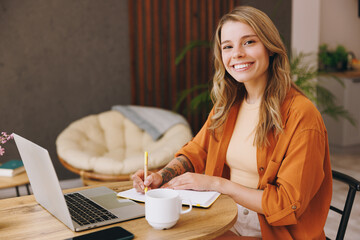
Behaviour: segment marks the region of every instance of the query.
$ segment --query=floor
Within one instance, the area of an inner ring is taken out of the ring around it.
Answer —
[[[353,147],[340,148],[334,147],[330,147],[331,151],[331,156],[332,168],[349,175],[360,181],[360,146],[355,146]],[[352,240],[359,239],[360,233],[360,193],[358,192],[355,199],[353,207],[345,237],[346,240]],[[342,207],[346,197],[347,191],[347,186],[334,181],[333,186],[333,196],[332,205],[339,207]],[[326,224],[325,229],[326,236],[331,239],[335,239],[336,233],[340,219],[337,214],[330,211]],[[80,179],[71,179],[62,181],[60,183],[62,189],[77,187],[82,186],[82,183]],[[0,189],[0,199],[5,198],[16,197],[15,187],[11,189]],[[20,187],[20,195],[26,195],[26,187]]]

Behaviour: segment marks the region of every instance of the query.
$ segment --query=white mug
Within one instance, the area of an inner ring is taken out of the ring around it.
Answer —
[[[188,209],[184,211],[182,209],[182,201],[179,195],[179,193],[174,190],[170,189],[154,189],[146,192],[145,197],[146,197],[145,204],[145,217],[147,221],[153,228],[158,229],[168,229],[175,225],[179,218],[180,214],[189,213],[192,209],[191,201]]]

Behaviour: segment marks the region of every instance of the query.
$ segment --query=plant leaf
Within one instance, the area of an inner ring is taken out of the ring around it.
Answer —
[[[178,99],[173,110],[177,112],[178,112],[181,105],[184,100],[190,95],[194,92],[201,89],[206,89],[207,93],[209,88],[208,84],[200,84],[191,88],[183,90],[184,91],[180,92]]]
[[[195,40],[193,41],[192,41],[184,47],[180,53],[176,58],[175,61],[175,65],[178,65],[182,60],[185,56],[187,52],[197,47],[210,47],[211,45],[212,44],[208,41],[200,40]]]

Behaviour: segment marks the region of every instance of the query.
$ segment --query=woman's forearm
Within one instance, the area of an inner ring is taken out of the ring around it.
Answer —
[[[161,185],[175,189],[188,189],[213,191],[217,191],[223,194],[229,195],[237,203],[253,211],[263,214],[262,201],[263,190],[249,188],[233,182],[225,178],[192,173],[193,174],[183,174],[187,172],[194,172],[194,168],[190,160],[184,156],[181,155],[168,163],[164,168],[157,172],[162,178],[162,182]]]
[[[262,200],[263,190],[249,188],[233,182],[229,180],[222,178],[217,178],[214,191],[215,190],[223,194],[229,195],[236,202],[244,207],[261,214],[264,214],[262,207]]]
[[[186,172],[194,172],[194,169],[192,164],[190,160],[186,157],[182,155],[181,155],[170,161],[164,168],[157,172],[162,176],[163,182],[162,180],[162,185],[168,182],[173,178],[182,174]]]

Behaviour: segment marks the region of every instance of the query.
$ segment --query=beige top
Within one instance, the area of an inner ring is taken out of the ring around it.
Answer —
[[[248,104],[245,99],[240,107],[235,126],[228,148],[226,156],[226,162],[230,169],[230,180],[237,183],[250,188],[257,188],[259,177],[257,170],[256,150],[256,146],[254,146],[255,129],[258,122],[259,116],[260,100],[253,104]]]

